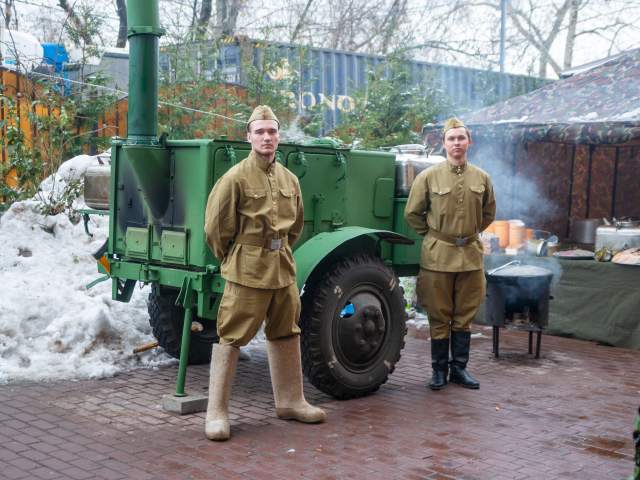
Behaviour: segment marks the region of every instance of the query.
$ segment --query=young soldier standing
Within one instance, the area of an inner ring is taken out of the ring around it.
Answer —
[[[304,397],[298,322],[300,311],[299,292],[296,285],[296,270],[291,248],[302,232],[304,219],[301,192],[297,178],[274,159],[279,141],[279,123],[269,106],[257,106],[247,124],[247,138],[253,148],[249,156],[226,172],[213,187],[206,208],[205,231],[208,243],[214,254],[221,262],[221,273],[226,283],[217,318],[217,327],[220,343],[213,346],[208,405],[204,433],[210,440],[227,440],[230,436],[228,413],[229,400],[240,348],[253,338],[264,320],[269,363],[277,417],[315,424],[326,419],[324,411],[307,403]]]
[[[405,219],[416,232],[424,237],[421,249],[420,269],[416,288],[419,302],[428,314],[431,339],[431,351],[433,375],[429,387],[434,390],[442,389],[446,384],[449,371],[449,344],[451,348],[451,369],[449,381],[460,384],[467,388],[478,389],[480,384],[466,371],[470,347],[470,324],[485,296],[485,282],[483,268],[483,251],[478,235],[494,220],[496,206],[492,183],[487,173],[467,161],[467,151],[471,141],[470,132],[460,120],[453,118],[444,122],[443,141],[448,160],[419,173],[412,186],[405,211]]]

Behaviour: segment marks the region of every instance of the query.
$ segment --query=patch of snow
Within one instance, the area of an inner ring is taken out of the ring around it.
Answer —
[[[111,281],[103,282],[86,291],[85,286],[99,276],[93,254],[107,238],[108,218],[93,216],[90,222],[93,239],[86,235],[82,222],[74,225],[65,214],[46,216],[40,213],[40,196],[61,188],[70,178],[81,178],[88,167],[97,162],[97,157],[82,155],[63,163],[57,173],[44,181],[41,186],[42,192],[33,199],[15,203],[0,219],[0,338],[0,382],[93,378],[113,375],[119,371],[141,366],[151,367],[176,361],[158,349],[136,355],[132,354],[133,347],[153,340],[146,309],[147,289],[136,289],[129,304],[111,300]],[[84,202],[80,197],[76,205]]]
[[[625,120],[636,120],[640,119],[640,108],[636,108],[636,109],[626,112],[617,116],[616,115],[616,120],[622,121]]]
[[[590,112],[582,116],[571,117],[567,120],[570,122],[588,122],[592,121],[601,120],[598,113],[596,112]]]
[[[519,118],[513,118],[496,120],[492,122],[493,124],[512,123],[520,123],[525,122],[529,119],[528,115],[525,115]]]

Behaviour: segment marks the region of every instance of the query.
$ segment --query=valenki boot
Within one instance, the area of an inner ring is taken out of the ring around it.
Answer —
[[[268,358],[277,416],[282,419],[291,419],[306,423],[320,423],[325,421],[327,415],[322,409],[312,406],[305,400],[303,390],[303,381],[301,363],[300,340],[298,335],[292,336],[267,342],[267,348]]]
[[[205,424],[205,434],[208,439],[216,441],[223,441],[230,439],[230,426],[228,416],[228,411],[232,385],[236,370],[237,363],[240,352],[239,348],[227,345],[214,344],[212,354],[210,373],[209,394]]]
[[[470,344],[471,332],[451,331],[451,351],[452,357],[450,378],[450,382],[458,384],[466,388],[473,389],[479,389],[480,383],[475,379],[465,370],[469,359]]]
[[[432,366],[433,372],[431,381],[428,386],[433,390],[439,390],[443,388],[447,385],[447,379],[449,363],[449,339],[435,339],[431,338],[431,352]]]

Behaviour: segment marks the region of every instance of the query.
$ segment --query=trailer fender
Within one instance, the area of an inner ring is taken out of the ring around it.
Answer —
[[[379,243],[384,240],[390,243],[410,245],[415,241],[395,232],[354,226],[341,228],[330,232],[323,232],[311,238],[294,251],[297,271],[297,284],[301,292],[304,285],[315,270],[322,264],[330,261],[337,256],[360,253],[371,253],[379,256]]]

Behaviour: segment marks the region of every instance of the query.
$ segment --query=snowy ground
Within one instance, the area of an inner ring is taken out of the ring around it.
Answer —
[[[133,347],[154,340],[147,320],[146,303],[148,288],[136,290],[130,303],[111,301],[111,281],[103,282],[89,290],[84,287],[99,276],[92,253],[100,247],[107,236],[108,217],[93,217],[90,226],[95,238],[88,237],[81,222],[74,225],[65,214],[44,217],[38,210],[40,202],[34,199],[16,203],[0,218],[0,383],[29,380],[34,381],[108,376],[125,369],[140,366],[151,367],[174,361],[159,349],[137,355],[132,354]],[[55,178],[46,179],[41,187],[44,192],[59,192],[70,178],[83,176],[87,167],[96,162],[95,157],[82,155],[63,163]]]

